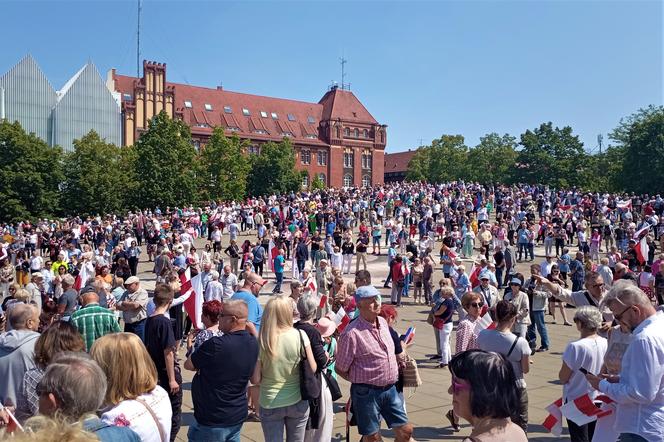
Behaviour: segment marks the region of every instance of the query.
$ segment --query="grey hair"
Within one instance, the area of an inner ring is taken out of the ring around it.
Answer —
[[[297,309],[300,315],[300,320],[305,321],[310,320],[314,318],[316,314],[317,308],[319,304],[312,296],[308,295],[299,298],[297,304]]]
[[[215,270],[212,270],[208,273],[210,273],[210,278],[215,281],[219,279],[219,272]]]
[[[67,286],[67,288],[71,288],[75,284],[75,280],[73,276],[69,274],[67,274],[63,276],[62,280],[62,284],[63,286]]]
[[[602,306],[610,307],[611,303],[616,301],[626,306],[630,305],[651,306],[652,305],[647,295],[630,280],[617,280],[602,301]]]
[[[106,393],[107,385],[106,377],[100,366],[85,353],[65,352],[56,356],[49,365],[37,387],[37,394],[53,394],[58,404],[57,415],[69,422],[76,422],[86,415],[93,414],[101,407]]]
[[[586,330],[593,331],[597,331],[601,326],[603,321],[603,317],[600,311],[594,306],[589,306],[587,305],[578,307],[574,316],[574,321],[580,324],[581,328]]]
[[[36,307],[30,304],[18,303],[11,307],[8,314],[8,321],[12,329],[18,330],[25,329],[28,321],[33,317]]]

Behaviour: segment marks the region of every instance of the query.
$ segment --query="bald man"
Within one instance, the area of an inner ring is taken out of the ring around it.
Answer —
[[[242,426],[248,415],[247,387],[258,358],[258,342],[247,330],[248,306],[243,300],[231,300],[224,303],[223,311],[219,316],[219,328],[224,334],[220,336],[214,336],[203,343],[185,362],[184,369],[196,371],[192,383],[192,394],[195,422],[191,424],[188,433],[189,440],[199,441],[208,440],[238,440]]]
[[[18,390],[22,384],[25,373],[30,369],[35,367],[33,359],[34,347],[39,335],[36,331],[39,325],[39,310],[31,304],[20,304],[16,303],[8,313],[8,319],[11,330],[0,335],[0,403],[7,405],[11,404],[16,405]]]
[[[121,331],[117,320],[114,313],[110,310],[99,305],[99,296],[94,292],[87,292],[80,296],[82,307],[71,315],[70,321],[79,331],[85,340],[86,351],[89,351],[95,340],[107,334]]]

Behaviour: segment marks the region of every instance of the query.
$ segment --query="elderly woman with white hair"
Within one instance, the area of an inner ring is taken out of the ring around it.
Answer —
[[[569,343],[563,353],[563,362],[558,376],[563,386],[563,403],[573,401],[587,394],[592,398],[598,394],[587,381],[584,372],[595,374],[600,373],[607,348],[607,340],[597,334],[604,320],[601,313],[595,306],[582,306],[577,309],[573,320],[580,334],[580,338]],[[592,440],[595,427],[595,421],[580,426],[567,419],[571,442],[588,442]]]
[[[219,280],[220,275],[218,271],[214,270],[209,271],[210,278],[205,289],[204,297],[205,301],[209,301],[215,299],[223,302],[224,298],[224,289],[223,285]]]

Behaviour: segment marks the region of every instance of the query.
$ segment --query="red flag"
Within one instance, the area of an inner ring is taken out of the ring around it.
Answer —
[[[603,410],[595,405],[594,401],[587,392],[586,394],[561,406],[560,410],[563,416],[579,425],[584,425],[611,414],[613,410]],[[614,401],[604,395],[599,395],[596,400],[609,404]]]
[[[201,274],[198,274],[192,278],[190,276],[190,269],[188,268],[179,275],[181,283],[181,296],[189,294],[183,305],[195,328],[199,329],[203,329],[202,316],[202,305],[204,300],[204,296],[201,278]]]
[[[479,274],[482,269],[481,267],[474,263],[469,276],[469,279],[473,288],[474,288],[480,285]]]
[[[546,407],[546,411],[549,411],[549,415],[545,420],[542,425],[544,427],[550,432],[556,436],[560,436],[562,432],[562,414],[560,408],[562,405],[562,398],[561,398]]]
[[[319,308],[324,308],[327,303],[327,301],[328,297],[326,295],[322,295],[320,299]]]

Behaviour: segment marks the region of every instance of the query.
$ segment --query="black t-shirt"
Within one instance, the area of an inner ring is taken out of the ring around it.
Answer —
[[[243,330],[212,338],[204,342],[191,356],[192,363],[198,371],[192,380],[192,398],[194,406],[194,417],[199,424],[207,426],[232,426],[242,423],[246,419],[248,407],[246,394],[248,381],[253,373],[258,356],[259,350],[257,340],[247,332]]]
[[[147,318],[145,329],[145,345],[147,350],[156,366],[160,386],[168,385],[168,378],[164,353],[164,350],[175,347],[176,343],[170,320],[162,314]]]

